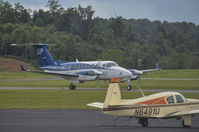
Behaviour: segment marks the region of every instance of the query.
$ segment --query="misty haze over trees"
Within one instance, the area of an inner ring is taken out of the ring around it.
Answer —
[[[88,60],[111,60],[115,61],[120,65],[127,68],[138,68],[138,59],[142,59],[142,69],[147,68],[154,68],[157,62],[162,68],[167,69],[199,68],[199,26],[192,23],[182,22],[170,23],[166,21],[162,22],[158,21],[150,21],[147,19],[126,19],[120,16],[114,18],[106,19],[98,17],[94,17],[94,11],[90,5],[84,8],[80,5],[77,7],[73,7],[65,9],[60,5],[58,0],[48,0],[47,6],[50,8],[46,12],[42,9],[33,11],[26,9],[19,3],[12,5],[7,2],[0,0],[0,56],[15,56],[19,59],[32,63],[33,65],[37,65],[36,57],[31,46],[25,47],[10,47],[9,45],[13,43],[23,44],[24,43],[42,43],[57,44],[57,46],[47,46],[52,56],[56,59],[70,61],[74,61],[77,57],[79,61]]]

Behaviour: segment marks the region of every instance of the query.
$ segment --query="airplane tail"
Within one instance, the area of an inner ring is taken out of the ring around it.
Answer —
[[[121,102],[121,92],[119,84],[119,82],[112,82],[109,84],[109,88],[108,88],[104,104],[103,103],[103,108],[107,108],[112,105],[119,105]]]
[[[112,78],[114,79],[111,79],[111,84],[110,82],[109,87],[107,91],[106,97],[104,103],[96,102],[94,102],[86,105],[90,106],[103,109],[103,108],[107,108],[112,105],[119,105],[121,102],[121,97],[120,84],[119,86],[120,82],[120,79],[116,78]]]
[[[156,63],[156,66],[157,70],[161,70],[158,63]]]
[[[40,67],[42,67],[50,65],[55,66],[59,64],[54,60],[53,59],[52,57],[46,48],[46,44],[36,44],[38,45],[33,45],[35,52],[36,55],[39,63],[40,65]]]

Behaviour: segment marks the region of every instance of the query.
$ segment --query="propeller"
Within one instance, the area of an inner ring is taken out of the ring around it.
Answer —
[[[96,70],[101,74],[95,74],[97,75],[96,80],[97,82],[96,86],[97,84],[97,88],[100,88],[100,77],[103,73],[99,70],[100,65],[101,67],[101,62],[99,61],[98,60],[97,65],[98,69]]]

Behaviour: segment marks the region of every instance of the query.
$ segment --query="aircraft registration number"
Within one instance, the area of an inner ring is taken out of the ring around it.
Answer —
[[[156,108],[158,107],[154,108],[140,108],[135,110],[134,116],[154,116],[159,114],[160,112],[160,108]]]

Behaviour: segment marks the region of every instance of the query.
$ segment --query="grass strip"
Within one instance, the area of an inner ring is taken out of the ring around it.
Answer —
[[[59,90],[0,90],[0,109],[93,109],[92,107],[88,107],[86,104],[94,102],[103,102],[106,94],[106,91],[79,91]],[[129,92],[123,91],[122,94],[122,98],[127,99],[132,99],[136,98],[141,97],[141,96],[140,92],[133,92],[135,91]],[[199,99],[199,94],[195,93],[184,93],[183,95],[186,97],[191,98],[195,98]],[[146,95],[153,94],[150,92],[145,92]]]

